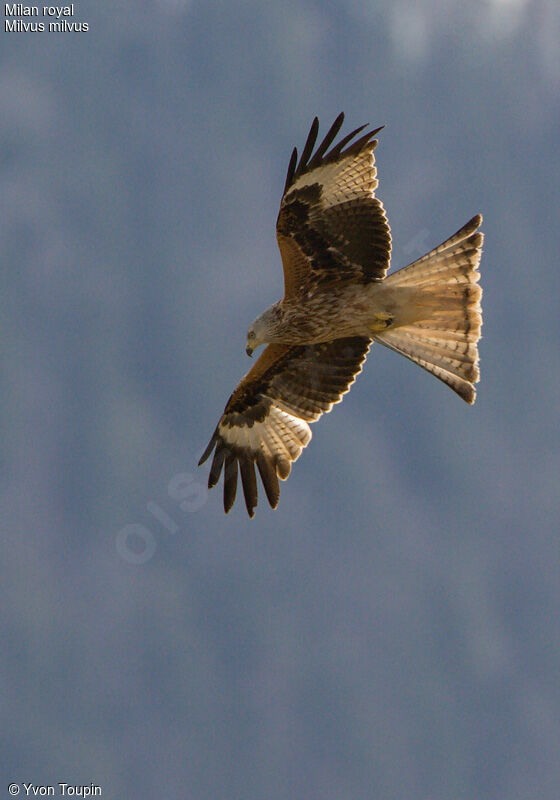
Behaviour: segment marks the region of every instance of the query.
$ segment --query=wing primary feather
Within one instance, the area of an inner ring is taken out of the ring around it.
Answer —
[[[294,147],[291,156],[288,168],[286,180],[284,188],[283,195],[287,191],[293,180],[297,164],[298,152],[296,147]]]
[[[305,168],[313,150],[317,138],[319,127],[319,122],[317,116],[314,119],[298,164],[295,174],[299,175]]]
[[[351,132],[341,139],[332,149],[326,156],[325,161],[329,161],[333,160],[337,158],[341,155],[343,149],[353,138],[365,128],[367,127],[368,123],[366,123]]]
[[[347,149],[344,154],[345,155],[356,153],[360,152],[363,147],[371,142],[373,137],[385,126],[381,126],[373,131],[368,132],[351,144]]]
[[[224,509],[227,514],[233,505],[236,495],[238,474],[237,461],[237,456],[233,453],[228,453],[225,464],[224,473]]]
[[[208,480],[208,487],[209,489],[216,485],[219,479],[221,472],[223,463],[227,454],[227,449],[219,444],[218,444],[212,463]]]
[[[279,498],[279,484],[275,469],[270,460],[261,451],[257,455],[257,464],[263,485],[269,502],[272,508],[276,508]]]
[[[215,446],[217,438],[216,431],[215,431],[203,454],[198,462],[198,466],[200,466],[207,460]]]
[[[239,461],[243,490],[247,511],[251,519],[254,515],[254,510],[257,504],[258,498],[258,493],[254,462],[251,458],[241,457]]]
[[[338,133],[344,121],[344,114],[342,111],[336,119],[312,158],[308,165],[309,170],[320,163],[325,153],[326,152]]]

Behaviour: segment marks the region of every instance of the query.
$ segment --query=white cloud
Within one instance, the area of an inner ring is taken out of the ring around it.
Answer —
[[[419,6],[403,2],[394,4],[391,13],[391,34],[396,49],[403,58],[410,61],[419,61],[424,59],[427,54],[429,45],[429,27],[426,13]]]

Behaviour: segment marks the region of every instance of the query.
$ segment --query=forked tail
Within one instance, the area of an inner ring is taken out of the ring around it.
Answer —
[[[479,378],[477,343],[480,337],[482,321],[480,275],[477,269],[480,261],[483,236],[478,230],[483,216],[477,215],[455,234],[439,246],[415,262],[387,277],[384,282],[387,289],[395,290],[394,297],[399,298],[399,289],[407,287],[407,310],[403,317],[411,317],[411,302],[413,309],[413,321],[399,324],[397,312],[394,324],[375,336],[376,340],[407,357],[446,383],[468,403],[474,403],[476,396],[475,384]]]

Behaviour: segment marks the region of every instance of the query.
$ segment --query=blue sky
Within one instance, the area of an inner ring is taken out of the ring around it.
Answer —
[[[107,797],[387,798],[556,797],[560,789],[558,705],[559,602],[558,245],[560,14],[554,2],[352,2],[123,2],[110,9],[87,1],[76,5],[75,20],[89,23],[87,34],[1,34],[0,121],[5,212],[0,221],[5,281],[2,308],[2,466],[0,496],[3,524],[2,674],[5,781],[98,783]],[[376,154],[382,198],[393,230],[393,266],[401,267],[450,235],[476,212],[484,213],[482,380],[472,409],[423,371],[382,347],[373,347],[362,375],[340,405],[313,427],[314,439],[295,466],[274,513],[262,502],[251,522],[239,502],[228,517],[196,464],[233,387],[249,366],[244,348],[246,326],[283,291],[274,225],[291,148],[302,146],[315,114],[325,130],[342,109],[348,130],[361,124],[385,125]]]

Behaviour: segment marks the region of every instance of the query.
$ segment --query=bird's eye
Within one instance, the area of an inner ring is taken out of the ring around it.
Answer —
[[[248,338],[250,339],[254,339],[255,337],[255,332],[253,331],[249,331],[248,334]]]

